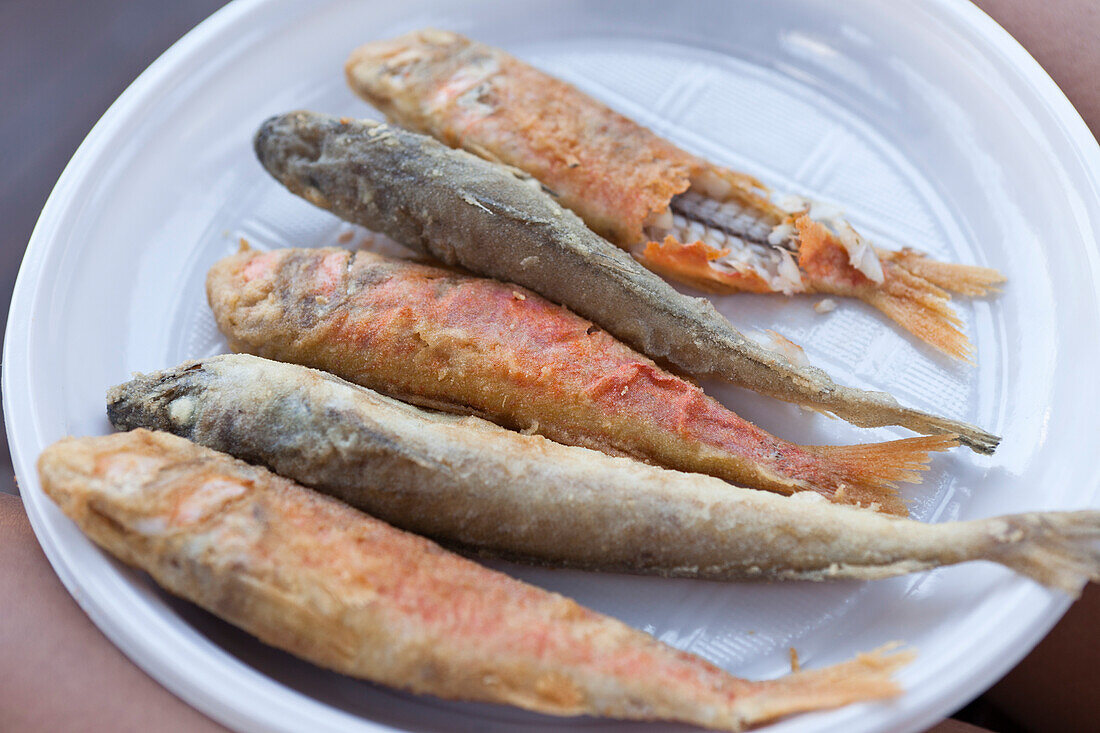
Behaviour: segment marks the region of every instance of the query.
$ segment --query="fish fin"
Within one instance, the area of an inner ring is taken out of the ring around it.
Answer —
[[[834,502],[869,506],[885,513],[907,516],[909,511],[895,489],[899,483],[914,483],[920,481],[920,472],[926,470],[931,459],[930,453],[944,451],[959,445],[956,435],[946,434],[908,438],[886,442],[846,446],[805,446],[806,450],[827,459],[838,468],[843,485],[829,498]]]
[[[971,343],[961,329],[962,322],[950,305],[950,292],[916,273],[911,268],[933,272],[945,282],[961,287],[962,275],[952,279],[946,275],[952,265],[938,268],[928,265],[930,260],[911,254],[881,259],[881,282],[873,280],[851,265],[848,252],[837,237],[822,224],[802,215],[794,220],[799,239],[799,265],[806,274],[811,291],[858,298],[879,310],[912,334],[949,356],[973,364]]]
[[[881,286],[873,288],[861,288],[853,294],[880,311],[911,333],[943,353],[972,365],[974,364],[972,343],[961,329],[962,322],[950,304],[950,295],[938,286],[887,260],[883,265],[885,280]]]
[[[901,693],[901,688],[891,677],[895,671],[915,658],[915,652],[911,650],[897,651],[895,644],[885,646],[869,653],[861,654],[852,660],[820,669],[801,671],[775,679],[754,684],[752,690],[734,702],[734,713],[743,725],[754,725],[795,713],[837,707],[851,703],[893,697]]]
[[[715,294],[727,294],[736,292],[773,293],[773,287],[747,264],[740,269],[720,269],[712,265],[713,261],[728,254],[728,250],[714,248],[701,241],[684,244],[669,234],[662,242],[650,241],[642,249],[634,252],[635,258],[648,269],[666,278]]]
[[[1019,514],[990,520],[995,528],[992,533],[993,545],[986,558],[1004,565],[1046,586],[1059,589],[1076,598],[1088,580],[1100,582],[1100,511],[1087,510],[1068,512]]]
[[[906,248],[899,251],[875,250],[880,260],[892,262],[910,273],[931,283],[935,286],[949,292],[972,297],[978,297],[1001,291],[997,286],[1006,282],[1006,277],[995,269],[982,267],[941,262],[929,258],[921,253],[911,249]]]
[[[935,415],[908,408],[896,408],[900,410],[888,421],[867,421],[859,424],[864,427],[875,427],[883,425],[902,425],[914,431],[929,435],[938,435],[951,434],[963,445],[978,453],[988,455],[993,454],[1001,441],[1000,437],[975,426],[961,421]]]

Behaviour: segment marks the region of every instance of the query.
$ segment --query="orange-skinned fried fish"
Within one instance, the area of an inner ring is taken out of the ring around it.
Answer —
[[[584,319],[520,286],[374,254],[336,249],[243,250],[212,267],[207,280],[208,298],[218,323],[234,350],[322,369],[362,385],[420,405],[483,416],[505,426],[539,433],[561,443],[589,447],[613,455],[627,455],[670,468],[713,475],[740,485],[783,493],[813,490],[836,502],[868,506],[897,515],[908,513],[895,488],[897,482],[917,480],[933,452],[957,444],[950,434],[855,446],[800,446],[780,439],[753,425],[705,394],[698,386],[665,370]]]
[[[973,350],[949,301],[951,293],[981,297],[1005,280],[990,268],[936,262],[912,249],[890,251],[872,246],[830,207],[792,196],[776,197],[756,178],[711,163],[681,149],[577,89],[501,51],[448,31],[424,30],[390,40],[369,43],[353,51],[345,67],[351,89],[397,123],[483,157],[521,169],[539,180],[594,230],[634,254],[644,265],[668,278],[716,293],[749,292],[815,293],[855,297],[878,309],[912,334],[952,357],[970,361]]]
[[[328,669],[420,694],[512,705],[552,715],[591,715],[640,720],[674,720],[732,732],[791,713],[895,696],[900,690],[889,676],[913,654],[875,652],[838,665],[759,682],[737,678],[700,658],[662,644],[653,637],[565,598],[495,572],[274,474],[170,434],[138,430],[109,436],[63,440],[45,449],[37,464],[44,491],[93,541],[124,562],[148,572],[158,584],[270,644]]]

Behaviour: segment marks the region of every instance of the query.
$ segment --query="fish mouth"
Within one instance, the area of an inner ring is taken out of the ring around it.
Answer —
[[[274,116],[264,121],[255,134],[253,142],[254,151],[263,166],[274,176],[281,179],[289,167],[290,161],[300,161],[315,162],[320,159],[323,151],[323,140],[331,125],[320,122],[317,116],[305,111],[297,111]]]
[[[346,117],[336,117],[300,110],[268,118],[256,132],[253,143],[254,151],[262,166],[292,192],[321,208],[332,209],[332,203],[325,194],[322,180],[326,154],[332,141],[345,139],[350,119]],[[372,134],[386,127],[380,124],[358,121],[360,125],[367,125],[366,134]]]
[[[166,423],[191,423],[194,410],[192,395],[202,390],[193,378],[204,371],[205,366],[202,361],[192,361],[171,370],[136,376],[131,381],[109,388],[107,395],[107,416],[112,425],[118,430],[126,431],[138,428],[165,429]]]

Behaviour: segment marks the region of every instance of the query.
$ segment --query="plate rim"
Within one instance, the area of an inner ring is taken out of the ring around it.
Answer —
[[[309,12],[302,6],[287,0],[233,0],[188,31],[141,73],[106,111],[81,143],[58,179],[34,227],[16,279],[5,332],[2,383],[5,425],[21,498],[38,541],[64,586],[97,627],[135,664],[178,697],[218,722],[233,728],[295,730],[286,712],[304,712],[315,729],[389,731],[398,729],[342,711],[295,690],[237,660],[220,647],[195,632],[188,648],[195,653],[213,653],[220,669],[233,672],[236,680],[249,682],[257,695],[272,703],[264,709],[253,705],[247,713],[211,688],[217,684],[197,681],[180,665],[170,663],[129,630],[89,589],[90,581],[76,577],[62,539],[45,514],[56,510],[41,491],[34,466],[37,458],[21,448],[25,441],[38,438],[37,420],[26,389],[21,389],[31,378],[29,345],[31,318],[42,275],[42,264],[56,241],[57,229],[74,202],[65,194],[87,177],[108,139],[117,134],[132,112],[156,94],[162,80],[180,67],[192,63],[205,48],[258,12]],[[981,55],[998,51],[1007,70],[1015,73],[1059,126],[1094,192],[1100,192],[1100,146],[1064,93],[1025,48],[984,11],[966,0],[919,0],[926,11],[939,20],[955,21]],[[1020,617],[1006,635],[1015,637],[1018,646],[981,666],[959,671],[942,679],[935,689],[907,690],[907,709],[891,721],[903,729],[918,729],[934,722],[970,699],[976,689],[984,690],[1021,660],[1049,631],[1069,607],[1072,599],[1029,585],[1020,588]],[[799,718],[772,724],[775,731],[794,730]],[[1095,266],[1100,250],[1095,243],[1084,248]],[[18,413],[23,420],[17,430],[11,417]],[[131,594],[138,595],[137,589],[121,583]],[[1100,280],[1094,280],[1094,287],[1100,294]]]

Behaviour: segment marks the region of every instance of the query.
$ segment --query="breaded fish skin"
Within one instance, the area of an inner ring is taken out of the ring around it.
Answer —
[[[822,293],[859,298],[883,313],[914,335],[953,358],[970,361],[974,350],[950,304],[951,292],[978,297],[992,292],[1006,279],[993,269],[935,261],[912,249],[892,251],[873,248],[833,207],[796,197],[774,197],[759,180],[692,155],[570,85],[500,50],[449,31],[426,29],[395,38],[367,43],[353,51],[344,66],[349,87],[393,122],[484,158],[520,168],[548,186],[563,205],[577,213],[593,230],[634,253],[643,264],[666,277],[712,292]]]
[[[1000,439],[976,427],[899,405],[891,395],[839,386],[821,369],[798,365],[743,336],[705,300],[682,295],[619,248],[589,230],[579,218],[556,203],[532,178],[421,136],[383,123],[350,120],[307,112],[295,112],[267,120],[255,135],[255,151],[263,166],[289,190],[347,220],[384,233],[414,250],[483,275],[523,285],[591,320],[652,359],[665,360],[692,375],[717,377],[770,396],[830,413],[861,426],[900,425],[923,434],[958,434],[960,441],[979,452],[992,453]]]
[[[918,480],[934,452],[956,446],[954,436],[926,436],[854,446],[798,446],[765,432],[707,396],[698,386],[667,371],[583,318],[521,286],[370,253],[333,248],[260,251],[244,248],[212,266],[208,276],[208,298],[217,322],[234,350],[321,369],[408,402],[484,417],[507,427],[539,433],[558,442],[639,458],[668,468],[706,473],[740,485],[780,492],[817,491],[831,500],[903,515],[908,511],[896,489],[898,482]]]
[[[329,493],[397,526],[487,554],[562,566],[689,577],[802,579],[881,578],[972,560],[999,562],[1042,583],[1076,595],[1087,579],[1100,577],[1100,512],[1036,513],[930,525],[833,504],[734,487],[716,478],[664,469],[503,429],[480,419],[421,410],[315,370],[244,355],[214,357],[132,380],[109,391],[108,414],[115,427],[163,429],[267,467],[313,488]]]
[[[267,471],[168,434],[139,430],[110,436],[63,440],[47,448],[37,462],[43,489],[92,540],[124,562],[146,571],[157,583],[268,643],[329,669],[403,689],[447,698],[509,704],[557,716],[586,714],[642,720],[666,719],[733,731],[789,713],[897,695],[889,673],[912,655],[875,653],[844,664],[764,682],[743,681],[693,655],[670,648],[650,636],[562,597],[492,571]]]

